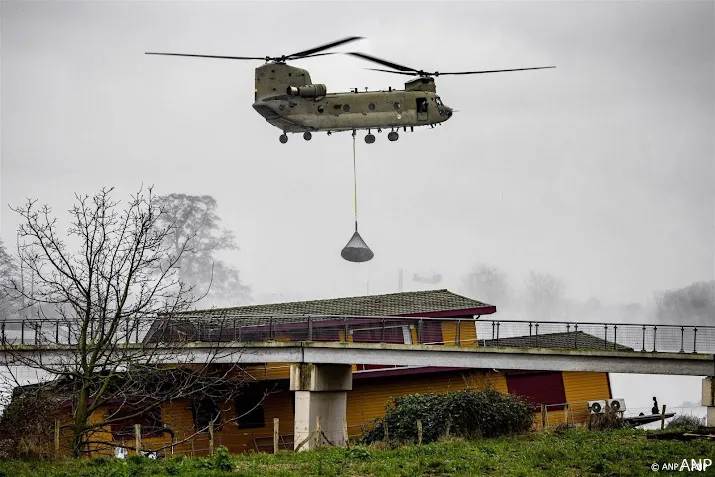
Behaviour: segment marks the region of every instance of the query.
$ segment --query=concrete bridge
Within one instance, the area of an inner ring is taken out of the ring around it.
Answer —
[[[622,373],[703,376],[703,405],[708,407],[707,425],[715,425],[715,347],[715,327],[670,325],[518,321],[413,317],[297,316],[279,316],[200,318],[188,316],[156,319],[143,329],[127,327],[126,335],[117,340],[117,352],[130,354],[151,347],[157,352],[157,361],[164,363],[258,363],[291,362],[290,389],[295,391],[295,442],[301,442],[313,433],[317,416],[321,416],[326,429],[340,429],[346,410],[347,394],[352,388],[352,364],[455,367],[515,370],[611,372]],[[1,329],[0,363],[19,362],[40,358],[47,364],[67,362],[77,350],[77,344],[71,324],[64,322],[27,322],[15,323],[5,322]],[[336,435],[325,435],[332,442],[343,443],[343,435],[336,431]],[[300,429],[299,422],[311,424]]]

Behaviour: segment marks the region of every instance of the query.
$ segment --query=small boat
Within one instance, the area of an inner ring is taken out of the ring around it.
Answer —
[[[645,415],[625,417],[623,419],[624,422],[635,427],[646,424],[659,421],[663,418],[661,414],[652,414],[650,415]],[[665,413],[665,419],[668,419],[676,415],[674,413]]]

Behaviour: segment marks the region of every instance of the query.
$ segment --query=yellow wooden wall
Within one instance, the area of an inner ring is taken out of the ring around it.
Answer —
[[[460,346],[476,346],[477,335],[476,334],[476,326],[474,320],[465,320],[459,322],[460,340]],[[454,346],[457,338],[457,321],[442,321],[441,323],[443,340],[446,346]]]
[[[612,398],[610,391],[607,373],[581,372],[562,372],[566,398],[569,403],[573,403],[573,409],[574,417],[577,421],[588,422],[588,413],[586,401],[603,400]]]
[[[384,416],[387,402],[392,397],[398,397],[411,394],[418,394],[438,393],[469,388],[482,389],[489,386],[498,391],[507,394],[507,387],[506,380],[503,374],[492,373],[485,375],[467,370],[416,375],[405,375],[379,379],[353,380],[353,390],[348,393],[347,404],[347,422],[352,431],[357,431],[356,426],[367,423],[375,418]]]
[[[370,379],[355,379],[347,400],[347,421],[350,435],[360,434],[360,426],[384,415],[386,406],[390,398],[419,393],[423,394],[444,392],[470,388],[475,389],[491,388],[505,394],[508,390],[505,375],[498,373],[482,373],[469,370],[407,375]],[[223,406],[221,415],[222,427],[215,432],[215,446],[225,445],[233,453],[241,453],[254,449],[253,438],[257,436],[271,437],[273,432],[273,418],[279,418],[281,435],[292,435],[294,426],[293,405],[294,394],[285,390],[267,396],[264,402],[265,425],[261,428],[239,429],[236,424],[233,403],[227,403]],[[588,414],[585,401],[611,399],[607,373],[563,372],[562,375],[567,403],[573,403],[568,416],[579,424],[588,423]],[[162,405],[162,421],[175,432],[175,442],[183,440],[195,433],[190,400],[178,400]],[[174,450],[176,454],[206,455],[209,449],[207,432],[195,436],[189,441],[175,446]],[[565,422],[563,408],[549,406],[548,426],[554,426]],[[166,434],[161,438],[143,438],[143,447],[153,449],[172,443],[170,435]],[[108,428],[94,434],[93,439],[134,447],[134,437],[122,442],[114,442]],[[93,445],[93,455],[113,455],[112,447]],[[91,420],[95,423],[107,411],[103,409],[94,414]],[[537,412],[534,417],[535,427],[541,427],[541,415]],[[67,433],[63,433],[63,450],[67,451],[65,436],[69,437]],[[169,455],[171,450],[167,449],[161,452]],[[271,451],[269,446],[262,450]]]

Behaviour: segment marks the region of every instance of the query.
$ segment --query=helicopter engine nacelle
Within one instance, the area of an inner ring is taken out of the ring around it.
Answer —
[[[287,88],[287,94],[291,96],[298,96],[306,98],[316,98],[325,96],[327,91],[326,85],[322,84],[310,84],[312,85],[301,86],[299,87],[291,86]]]

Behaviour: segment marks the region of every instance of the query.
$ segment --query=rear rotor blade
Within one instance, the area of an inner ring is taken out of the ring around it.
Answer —
[[[285,59],[294,59],[309,56],[318,56],[314,54],[325,50],[339,46],[346,43],[362,39],[365,37],[352,36],[313,48],[295,53],[286,56]]]
[[[266,57],[246,57],[224,56],[209,55],[189,54],[167,53],[148,52],[144,54],[151,55],[178,56],[187,57],[217,58],[220,59],[246,60],[266,60]]]
[[[435,72],[434,74],[435,76],[450,75],[462,75],[479,74],[490,73],[507,72],[520,71],[533,70],[544,69],[555,68],[555,66],[546,66],[544,67],[534,67],[513,69],[493,70],[472,71],[462,72]]]
[[[363,53],[353,52],[349,52],[350,55],[374,62],[393,69],[404,72],[413,72],[419,75],[420,70],[401,65],[386,60],[380,59]]]

